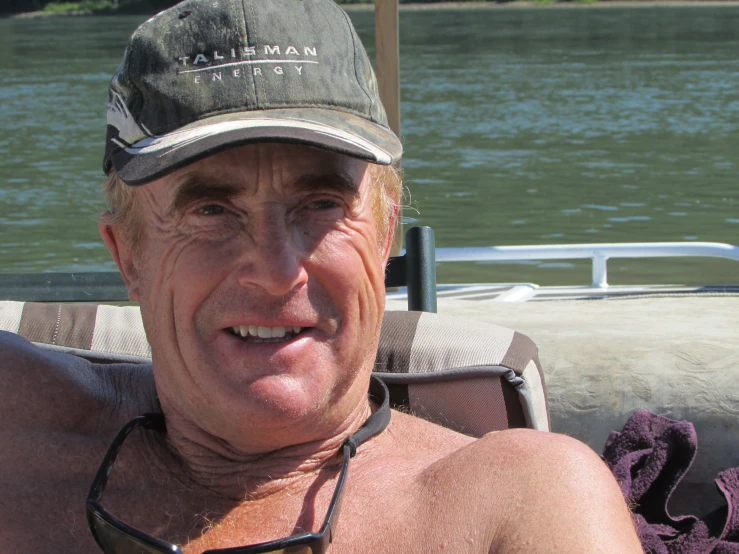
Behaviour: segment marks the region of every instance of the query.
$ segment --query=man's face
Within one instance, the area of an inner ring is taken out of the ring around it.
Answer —
[[[372,209],[370,164],[357,159],[297,145],[264,144],[243,146],[206,158],[136,190],[137,211],[143,227],[142,247],[133,255],[128,278],[132,298],[140,302],[148,338],[152,345],[157,390],[163,405],[196,422],[208,432],[220,437],[224,419],[252,432],[304,431],[298,421],[313,429],[317,421],[346,417],[345,411],[366,395],[367,378],[374,360],[384,305],[384,269],[390,242],[378,236]]]

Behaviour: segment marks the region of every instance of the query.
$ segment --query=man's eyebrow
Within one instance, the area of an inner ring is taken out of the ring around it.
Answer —
[[[359,190],[358,184],[349,176],[344,173],[333,173],[303,175],[291,185],[291,189],[309,191],[314,190],[327,189],[346,194],[347,193],[353,196],[357,194]]]
[[[187,178],[178,185],[171,203],[168,209],[169,216],[180,213],[191,204],[196,201],[207,199],[209,200],[228,199],[232,198],[243,192],[239,187],[225,183],[211,182],[205,180],[199,177],[192,176]]]

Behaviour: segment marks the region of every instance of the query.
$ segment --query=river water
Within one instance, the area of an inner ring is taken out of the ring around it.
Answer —
[[[402,137],[406,148],[404,163],[409,193],[406,222],[434,226],[438,246],[539,244],[644,241],[714,241],[739,243],[739,6],[708,7],[558,8],[521,9],[509,8],[403,11],[401,18]],[[115,268],[96,231],[95,216],[101,206],[99,199],[107,80],[118,64],[126,37],[145,17],[111,17],[0,21],[0,272],[87,271]],[[641,262],[617,259],[609,265],[611,282],[721,283],[739,281],[736,264],[716,260]],[[440,281],[530,281],[545,284],[575,284],[588,282],[587,263],[441,266]],[[350,14],[370,52],[373,48],[373,13],[359,10]]]

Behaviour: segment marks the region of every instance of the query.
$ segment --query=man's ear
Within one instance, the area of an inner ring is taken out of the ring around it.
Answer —
[[[103,240],[111,253],[127,288],[130,301],[139,301],[139,296],[138,287],[139,283],[138,276],[138,272],[136,267],[132,248],[119,226],[115,224],[106,224],[102,222],[98,222],[99,231]]]

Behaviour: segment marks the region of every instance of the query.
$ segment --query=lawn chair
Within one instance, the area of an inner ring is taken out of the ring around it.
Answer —
[[[543,375],[534,343],[524,335],[492,324],[436,315],[435,272],[433,232],[430,228],[417,227],[408,230],[406,254],[392,259],[388,265],[388,286],[407,286],[409,308],[416,311],[385,312],[374,371],[389,387],[393,406],[471,436],[481,436],[487,432],[522,427],[549,431],[550,425]],[[0,330],[16,333],[43,348],[86,359],[88,363],[151,363],[151,354],[138,307],[79,302],[99,301],[101,295],[114,302],[127,300],[127,293],[118,274],[111,273],[81,274],[45,274],[25,276],[6,276],[0,282],[0,294],[14,298],[23,291],[36,302],[0,300]]]

